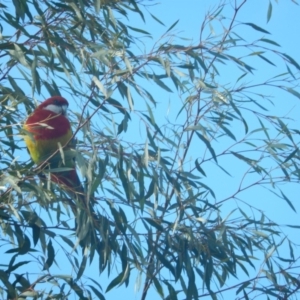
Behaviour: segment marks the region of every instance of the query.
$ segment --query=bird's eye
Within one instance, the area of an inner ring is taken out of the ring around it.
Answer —
[[[60,103],[58,99],[55,99],[54,102],[55,105],[60,105]]]

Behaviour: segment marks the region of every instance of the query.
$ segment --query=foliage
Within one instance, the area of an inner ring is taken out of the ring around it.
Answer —
[[[0,79],[1,123],[1,183],[2,189],[0,209],[1,231],[1,253],[0,286],[2,299],[67,299],[72,295],[80,299],[105,299],[111,290],[122,285],[127,286],[135,281],[143,299],[149,298],[152,287],[164,299],[195,299],[207,297],[215,299],[232,290],[239,299],[253,299],[265,294],[270,299],[296,299],[299,292],[299,253],[294,241],[287,238],[283,227],[246,199],[252,189],[260,201],[266,194],[270,203],[280,198],[294,211],[293,201],[284,190],[299,181],[299,130],[292,127],[292,120],[282,117],[274,108],[278,105],[272,97],[273,93],[285,92],[286,101],[291,97],[300,98],[298,86],[300,65],[282,50],[276,42],[269,38],[269,32],[256,24],[237,21],[237,17],[248,1],[238,1],[233,9],[221,3],[206,15],[201,27],[199,44],[180,39],[176,31],[177,22],[167,28],[159,41],[152,43],[147,23],[151,18],[164,28],[164,21],[150,13],[152,1],[79,1],[14,0],[11,4],[1,3]],[[21,124],[37,103],[51,95],[61,95],[69,100],[74,133],[77,137],[77,161],[92,208],[79,214],[74,228],[74,217],[69,206],[68,197],[61,188],[50,183],[46,171],[29,161],[22,138]],[[224,176],[235,181],[226,194],[218,188]],[[269,78],[260,80],[258,75],[264,66],[271,66],[275,73]],[[91,275],[91,266],[110,279],[108,284],[99,283],[98,275]],[[146,24],[143,28],[136,27],[131,20],[137,16]],[[243,31],[246,27],[254,37],[250,42]],[[272,1],[266,14],[268,22],[272,15]],[[224,28],[220,34],[213,34],[214,26]],[[162,116],[169,104],[171,111],[167,117]]]

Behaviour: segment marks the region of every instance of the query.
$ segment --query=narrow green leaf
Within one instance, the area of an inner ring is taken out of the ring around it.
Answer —
[[[161,297],[163,300],[164,298],[164,294],[163,289],[159,281],[156,277],[153,277],[153,281],[156,289],[158,293]]]
[[[153,138],[149,130],[148,129],[147,127],[147,136],[149,140],[151,148],[152,147],[156,152],[158,149],[158,147],[157,147]]]
[[[154,249],[156,253],[157,257],[166,268],[171,272],[174,277],[175,277],[175,270],[173,266],[167,258],[167,257],[159,252],[158,249]]]
[[[124,58],[123,57],[126,66],[130,73],[131,75],[133,72],[133,70],[131,64],[129,60],[125,55]]]
[[[253,69],[254,70],[256,69],[247,64],[243,61],[242,60],[235,57],[236,56],[227,55],[227,57],[231,59],[238,64],[247,70],[251,73],[253,73]]]
[[[34,224],[32,226],[32,232],[34,245],[36,246],[37,243],[40,237],[40,227]]]
[[[146,104],[148,112],[151,122],[152,125],[156,124],[155,120],[154,115],[151,108],[150,107],[146,101]]]
[[[72,7],[75,12],[76,15],[80,21],[84,21],[84,19],[82,15],[80,10],[74,2],[68,4],[70,5],[68,6]]]
[[[170,31],[176,26],[179,21],[179,18],[177,21],[172,24],[166,32],[167,33]]]
[[[208,73],[208,70],[204,62],[198,54],[199,53],[195,53],[191,50],[188,50],[186,53],[190,55],[192,57],[198,62],[205,72],[206,73]]]
[[[217,162],[217,158],[214,150],[211,146],[210,142],[202,135],[198,132],[196,132],[197,135],[200,139],[201,140],[203,141],[209,150],[212,156],[215,161],[216,162]]]
[[[173,285],[166,280],[164,280],[164,284],[167,285],[169,293],[169,294],[166,299],[178,300],[177,295],[177,293],[174,288]]]
[[[130,110],[131,111],[135,110],[134,109],[132,98],[129,86],[127,86],[127,98]]]
[[[94,0],[94,5],[96,14],[99,14],[101,6],[101,0]]]
[[[133,27],[128,25],[127,26],[127,27],[136,32],[142,33],[148,35],[152,35],[150,33],[142,29]]]
[[[236,141],[236,139],[233,133],[227,128],[222,124],[219,124],[219,125],[224,131],[227,135],[235,141]]]
[[[283,198],[285,200],[295,213],[297,213],[295,208],[292,203],[286,196],[282,191],[280,191]]]
[[[75,245],[74,244],[71,240],[66,237],[62,235],[59,237],[61,237],[63,241],[73,249],[74,249]]]
[[[223,10],[225,6],[223,4],[220,9],[213,15],[213,19],[217,18],[217,17]]]
[[[210,289],[210,284],[213,272],[213,262],[211,257],[208,262],[205,266],[204,278],[206,286],[208,289],[209,291]]]
[[[294,157],[295,155],[299,150],[297,147],[292,153],[290,153],[284,161],[283,164],[285,163]]]
[[[253,165],[257,162],[255,160],[248,158],[236,152],[231,151],[232,154],[241,160],[245,161],[245,162],[251,166],[255,166]]]
[[[164,26],[165,26],[165,24],[152,14],[150,12],[151,17],[155,20],[160,24]]]
[[[293,78],[294,79],[296,80],[296,78],[291,70],[287,64],[286,66],[289,73]]]
[[[153,178],[150,184],[146,195],[145,194],[145,199],[148,199],[154,192],[155,185],[155,181]]]
[[[269,3],[267,15],[267,24],[270,20],[272,15],[272,5],[271,0]]]
[[[106,299],[102,293],[97,289],[93,286],[92,285],[88,285],[86,286],[90,287],[95,294],[98,298],[98,299],[103,300],[105,300]]]
[[[160,221],[150,218],[144,217],[143,219],[149,223],[150,225],[154,227],[160,231],[164,231],[164,227],[158,222]]]
[[[242,24],[250,26],[254,29],[261,32],[268,34],[270,34],[269,32],[264,29],[260,27],[255,24],[251,23],[242,23]]]
[[[214,198],[216,199],[215,193],[214,192],[210,187],[205,184],[201,182],[200,185],[209,191]],[[215,206],[214,209],[216,209]]]
[[[9,299],[15,299],[16,295],[17,295],[14,287],[9,281],[8,274],[4,271],[0,269],[0,279],[7,290],[7,297],[4,298]]]
[[[30,66],[27,61],[26,56],[25,57],[26,52],[22,50],[22,49],[19,45],[15,43],[14,46],[15,50],[9,50],[9,53],[24,66],[29,69],[30,69]]]
[[[258,55],[259,57],[268,63],[274,66],[277,66],[273,63],[268,59],[262,55]]]
[[[119,161],[118,172],[123,187],[127,198],[127,201],[129,201],[131,200],[129,188],[130,188],[130,184],[127,183],[129,183],[122,167],[123,166],[123,162],[122,155],[123,155],[121,152],[121,156]]]
[[[260,123],[261,127],[263,130],[268,140],[270,140],[270,137],[268,133],[268,130],[264,125],[260,118],[258,118],[258,120]]]
[[[244,288],[243,291],[243,292],[245,300],[249,300],[248,293]]]
[[[290,253],[290,256],[294,261],[295,259],[293,247],[291,241],[288,241]],[[295,228],[294,226],[293,228]]]
[[[100,80],[95,76],[93,76],[92,79],[93,81],[99,89],[103,94],[106,99],[107,97],[107,92]]]
[[[84,296],[84,293],[82,288],[76,283],[72,280],[72,281],[69,280],[67,281],[72,289],[79,297],[78,299],[84,300],[88,300],[88,298]]]
[[[55,254],[51,239],[50,240],[48,243],[47,248],[47,255],[48,253],[47,259],[44,266],[44,270],[48,270],[51,266],[53,263]]]
[[[155,83],[162,88],[167,91],[171,93],[173,93],[173,92],[168,86],[163,83],[163,81],[161,81],[158,77],[154,75],[153,78]]]
[[[121,232],[125,234],[126,230],[126,229],[123,225],[123,221],[121,216],[119,212],[111,205],[110,207],[112,215],[113,215],[115,222],[116,226]]]
[[[7,77],[11,85],[14,90],[14,91],[23,96],[25,96],[24,92],[22,90],[16,82],[12,77],[8,75]]]
[[[284,124],[282,120],[279,117],[277,120],[282,130],[293,143],[294,143],[292,134],[291,133],[286,125],[287,124]]]
[[[276,46],[281,47],[280,44],[279,44],[276,42],[272,40],[263,38],[261,39],[260,40],[260,41],[271,44]]]
[[[198,159],[195,160],[195,165],[198,171],[206,177],[206,173],[204,171],[201,167],[198,161]]]
[[[111,8],[109,7],[111,6],[107,6],[109,20],[110,24],[112,24],[115,30],[117,30],[117,25],[115,17]]]
[[[110,104],[123,114],[126,114],[126,110],[121,104],[121,103],[114,99],[110,97],[107,100],[106,98],[106,102],[108,102]],[[127,114],[128,119],[131,119],[129,114]],[[97,106],[100,104],[95,105]]]
[[[20,246],[19,244],[19,254],[24,255],[22,254],[27,254],[29,252],[31,244],[29,239],[25,234],[23,242]]]
[[[24,261],[17,263],[14,265],[10,265],[9,267],[5,272],[8,274],[12,272],[18,268],[26,264],[31,263],[31,261]]]
[[[81,262],[80,267],[78,271],[76,280],[79,280],[83,274],[86,267],[87,259],[89,257],[85,254],[84,254]]]
[[[145,22],[145,19],[143,14],[141,10],[140,11],[138,4],[137,6],[137,1],[135,0],[129,0],[129,2],[133,5],[134,9],[133,11],[138,12],[136,13],[140,13],[139,14],[144,22]]]
[[[248,131],[248,125],[246,121],[243,117],[240,111],[236,105],[235,105],[234,101],[230,100],[230,102],[229,102],[232,107],[237,114],[239,115],[244,125],[245,129],[245,132],[247,135]]]
[[[280,166],[280,168],[284,174],[286,179],[290,179],[290,177],[284,166]]]
[[[239,81],[247,75],[249,74],[245,72],[244,74],[243,74],[239,77],[238,78],[236,81],[236,83]]]
[[[249,276],[249,273],[247,269],[244,265],[245,264],[240,263],[242,262],[237,261],[238,264],[247,276]]]
[[[300,67],[298,63],[290,56],[284,53],[282,53],[283,56],[287,58],[289,62],[293,65],[299,70],[300,70]]]
[[[266,111],[268,111],[268,109],[267,109],[263,106],[253,99],[251,99],[251,101],[263,110]]]
[[[264,232],[257,230],[252,230],[253,234],[254,234],[259,237],[261,237],[265,239],[269,238],[269,235]],[[253,268],[255,268],[254,265],[253,266],[252,264]]]
[[[106,290],[106,293],[112,289],[116,286],[120,284],[121,284],[123,276],[124,275],[123,272],[122,272],[111,281]]]
[[[295,96],[299,99],[300,99],[300,93],[295,90],[291,88],[287,87],[286,90],[290,93]]]

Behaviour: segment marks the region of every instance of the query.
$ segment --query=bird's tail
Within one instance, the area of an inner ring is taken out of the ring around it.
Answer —
[[[96,232],[99,225],[98,218],[93,208],[93,204],[87,198],[86,194],[75,169],[69,171],[57,172],[51,172],[51,181],[61,186],[71,198],[69,202],[74,215],[76,220],[75,226],[76,228],[76,234],[78,238],[78,243],[84,248],[92,243],[96,240]]]

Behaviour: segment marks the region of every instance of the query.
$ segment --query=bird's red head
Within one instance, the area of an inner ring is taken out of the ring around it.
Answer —
[[[57,114],[67,115],[66,114],[66,112],[69,104],[67,100],[64,98],[60,96],[54,96],[50,98],[49,98],[40,104],[37,109],[40,110],[40,109],[47,110],[51,111]]]

